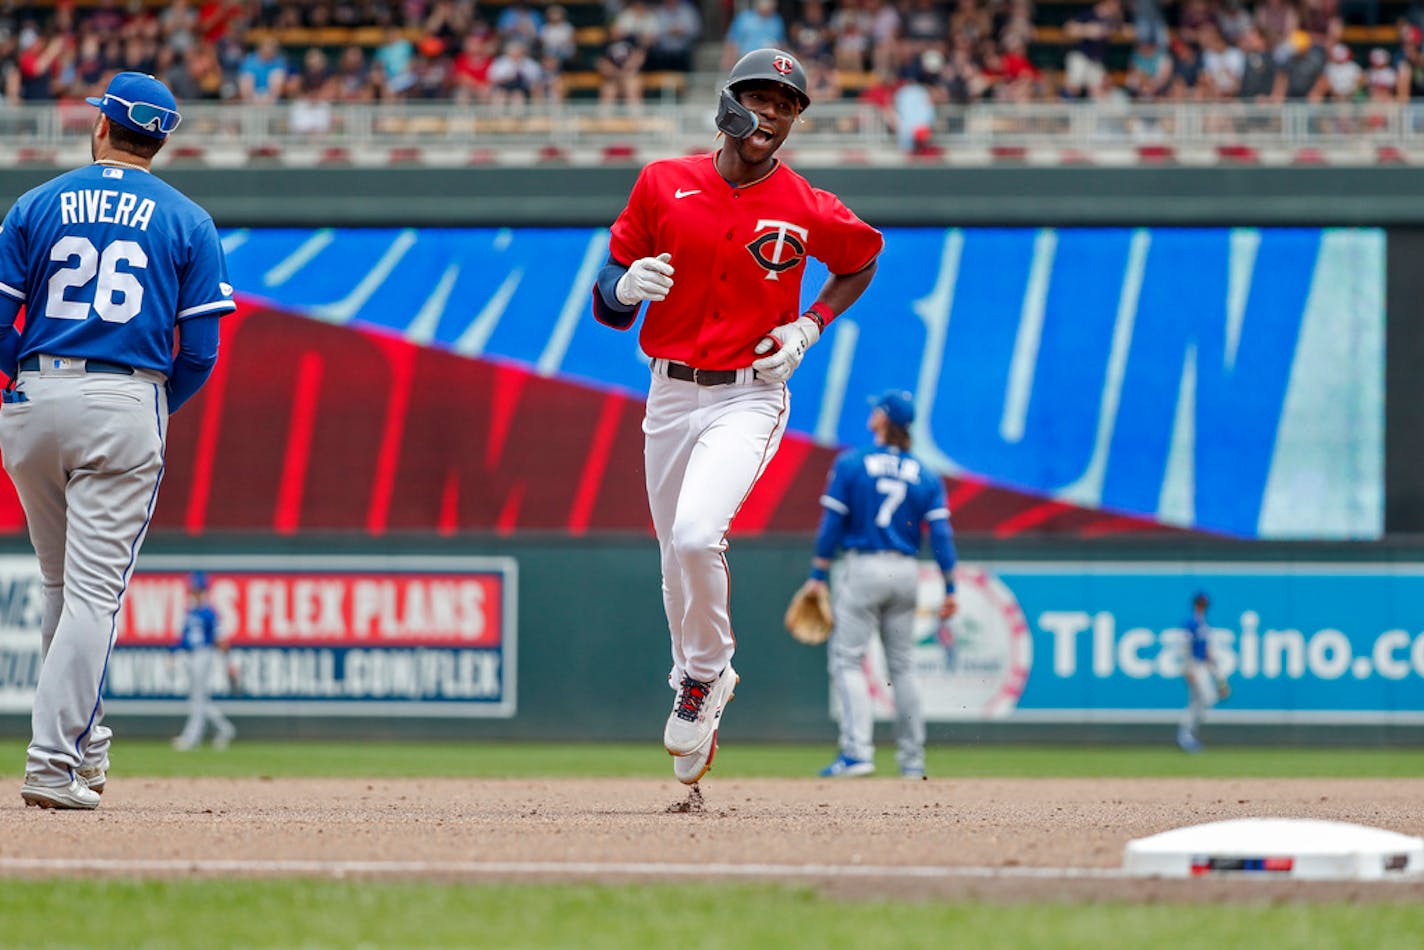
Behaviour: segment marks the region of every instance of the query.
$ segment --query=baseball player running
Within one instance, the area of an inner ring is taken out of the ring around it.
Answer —
[[[913,674],[914,622],[919,574],[918,554],[923,529],[927,526],[932,550],[945,582],[945,596],[939,612],[941,619],[951,618],[957,609],[952,572],[956,557],[943,483],[936,473],[910,453],[911,439],[908,428],[914,418],[913,398],[907,391],[888,391],[875,400],[867,425],[875,440],[872,447],[848,451],[836,458],[821,502],[824,508],[807,588],[826,584],[831,560],[839,549],[847,551],[844,573],[833,594],[834,625],[828,644],[828,663],[834,697],[840,709],[840,755],[819,774],[824,777],[856,777],[874,773],[873,722],[869,685],[863,664],[872,636],[881,636],[896,706],[897,762],[905,778],[924,777],[925,726]]]
[[[1229,688],[1217,668],[1210,644],[1211,628],[1205,616],[1210,603],[1205,591],[1194,594],[1192,616],[1183,624],[1187,635],[1184,675],[1188,691],[1188,705],[1179,724],[1176,743],[1185,752],[1194,753],[1203,751],[1204,747],[1198,737],[1198,731],[1207,711],[1229,694]]]
[[[56,178],[19,197],[0,226],[0,368],[13,378],[0,407],[0,450],[25,512],[43,581],[42,654],[22,796],[27,804],[64,809],[93,809],[105,784],[111,733],[103,724],[102,691],[119,608],[152,513],[162,473],[167,417],[201,387],[217,358],[219,316],[236,308],[213,220],[188,198],[150,174],[150,162],[180,121],[174,97],[164,83],[146,74],[125,71],[113,77],[102,98],[87,100],[99,109],[90,136],[94,163]],[[27,315],[22,333],[13,325],[22,304]]]
[[[639,339],[651,362],[651,379],[644,423],[646,488],[661,557],[663,599],[670,631],[675,699],[663,732],[678,780],[694,785],[713,763],[720,716],[738,680],[731,663],[735,646],[729,610],[729,572],[724,556],[730,522],[780,445],[789,412],[788,379],[831,320],[853,304],[870,283],[883,242],[880,232],[861,221],[833,194],[814,188],[775,156],[809,101],[804,70],[794,57],[775,48],[749,52],[734,65],[720,96],[716,121],[723,141],[714,153],[652,162],[641,170],[627,205],[612,226],[609,257],[592,295],[596,319],[621,330],[633,325],[644,302],[648,304]],[[832,273],[809,308],[801,309],[801,286],[808,254],[822,260]]]
[[[202,742],[208,725],[212,725],[215,733],[213,743],[215,748],[226,748],[236,735],[236,729],[212,700],[212,677],[215,666],[229,652],[229,639],[220,635],[217,614],[208,601],[208,579],[203,571],[195,571],[189,578],[189,607],[174,652],[187,652],[190,677],[189,688],[189,716],[182,732],[173,741],[174,747],[181,751],[191,750]]]

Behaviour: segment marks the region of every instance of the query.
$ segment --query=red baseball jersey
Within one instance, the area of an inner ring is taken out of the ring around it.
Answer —
[[[718,174],[713,153],[650,163],[640,173],[628,203],[611,228],[610,253],[621,264],[667,252],[675,269],[674,286],[664,301],[648,303],[639,341],[644,353],[705,369],[733,369],[748,366],[755,358],[754,345],[774,327],[793,322],[801,313],[801,286],[808,254],[825,263],[832,274],[852,274],[868,266],[884,247],[881,233],[858,218],[834,195],[813,186],[780,161],[764,179],[736,188]]]

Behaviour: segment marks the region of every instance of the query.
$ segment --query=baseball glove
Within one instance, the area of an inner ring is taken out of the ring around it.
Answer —
[[[227,664],[226,669],[229,695],[238,696],[242,695],[241,670],[240,666],[236,660],[230,659]]]
[[[1224,701],[1230,698],[1232,690],[1229,683],[1225,677],[1216,677],[1216,686],[1218,694],[1218,701]]]
[[[795,640],[808,645],[818,645],[826,642],[830,634],[833,621],[829,593],[825,585],[807,581],[792,598],[784,616],[785,626]]]

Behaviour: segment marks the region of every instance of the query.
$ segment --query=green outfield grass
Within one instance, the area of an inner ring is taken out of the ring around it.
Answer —
[[[142,947],[146,948],[239,947],[763,948],[1054,948],[1367,948],[1420,948],[1424,935],[1424,908],[1405,904],[1252,906],[1094,905],[985,905],[831,900],[806,889],[743,885],[636,886],[387,884],[298,880],[236,880],[217,882],[6,881],[0,891],[3,944],[15,947]]]
[[[207,747],[182,754],[164,741],[119,739],[112,753],[114,774],[139,776],[394,777],[668,777],[668,757],[656,741],[636,744],[432,743],[240,741],[222,752]],[[931,778],[1002,777],[1328,777],[1351,778],[1424,777],[1424,749],[1386,749],[1222,747],[1189,757],[1172,747],[982,746],[931,746],[927,757]],[[835,755],[832,746],[741,744],[727,740],[717,754],[717,777],[811,777]],[[0,774],[19,777],[23,769],[24,742],[13,738],[0,742]],[[896,774],[892,751],[884,749],[877,759],[883,775]]]

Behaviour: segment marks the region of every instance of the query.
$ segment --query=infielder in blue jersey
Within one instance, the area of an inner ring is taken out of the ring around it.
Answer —
[[[1204,750],[1198,732],[1206,713],[1219,701],[1228,697],[1230,690],[1216,663],[1210,641],[1212,627],[1205,618],[1210,602],[1206,592],[1198,592],[1192,600],[1193,614],[1184,624],[1186,636],[1183,672],[1188,691],[1188,705],[1178,726],[1177,743],[1183,751],[1193,753]]]
[[[874,446],[843,453],[834,464],[822,502],[824,509],[807,586],[826,584],[831,560],[840,548],[846,551],[844,573],[833,592],[834,625],[828,644],[828,662],[834,696],[840,710],[840,755],[820,773],[824,777],[854,777],[874,773],[873,721],[870,690],[863,664],[872,636],[880,635],[892,682],[897,718],[897,761],[903,777],[924,777],[925,724],[913,675],[914,632],[921,538],[927,524],[933,554],[945,581],[945,597],[940,610],[941,619],[951,617],[956,609],[952,572],[956,557],[943,483],[939,475],[910,453],[911,439],[908,428],[914,418],[913,399],[906,391],[889,391],[876,400],[867,425],[874,437]]]
[[[0,225],[0,370],[13,378],[0,406],[0,452],[23,506],[43,581],[42,654],[22,796],[27,804],[66,809],[93,809],[105,785],[111,732],[103,724],[102,688],[115,635],[116,617],[153,511],[162,474],[168,416],[204,384],[217,358],[220,316],[236,309],[214,223],[200,207],[150,173],[150,162],[180,122],[175,99],[163,82],[144,74],[126,71],[113,77],[102,98],[87,100],[99,108],[91,133],[92,164],[57,177],[18,198]],[[26,312],[23,331],[13,329],[21,308]]]
[[[189,578],[189,608],[184,618],[178,642],[172,647],[175,653],[187,653],[189,672],[189,716],[181,733],[173,741],[173,746],[181,751],[191,750],[201,743],[210,723],[214,729],[214,748],[226,748],[236,735],[236,729],[212,700],[212,682],[215,670],[229,650],[229,640],[221,635],[218,616],[208,599],[208,577],[203,571],[195,571]],[[229,683],[234,678],[229,670]]]

